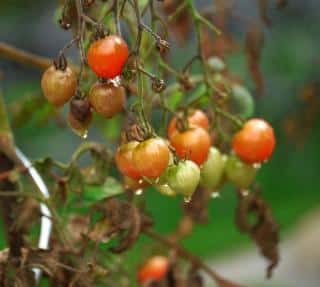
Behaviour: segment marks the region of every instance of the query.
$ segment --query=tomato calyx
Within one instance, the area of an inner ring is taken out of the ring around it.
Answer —
[[[68,65],[67,61],[63,53],[61,54],[59,54],[59,55],[56,59],[55,58],[53,62],[54,66],[56,69],[57,70],[65,71]]]

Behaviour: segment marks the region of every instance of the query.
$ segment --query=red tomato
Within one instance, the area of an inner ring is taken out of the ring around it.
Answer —
[[[160,138],[151,138],[141,143],[133,150],[133,154],[132,156],[134,165],[138,172],[143,176],[151,178],[156,178],[160,176],[164,172],[168,165],[170,157],[170,152],[168,147],[164,140]]]
[[[132,154],[133,156],[133,151],[139,144],[139,142],[135,141],[131,141],[131,142],[121,145],[118,149],[116,153],[115,158],[116,164],[121,173],[133,179],[137,180],[141,178],[141,176],[135,167],[133,161]]]
[[[126,101],[125,88],[116,86],[111,83],[100,83],[98,82],[91,87],[89,94],[89,100],[91,105],[97,113],[101,114],[104,118],[111,118],[124,109],[125,103]]]
[[[150,281],[159,281],[163,279],[166,275],[169,269],[169,261],[167,257],[161,256],[155,256],[150,259],[139,269],[138,276],[138,280],[141,285],[142,285]]]
[[[170,142],[175,149],[180,158],[188,159],[200,165],[205,162],[208,156],[209,151],[211,143],[210,134],[202,128],[198,127],[196,128],[191,128],[183,132],[176,131],[171,137]]]
[[[234,151],[238,155],[240,159],[248,163],[259,163],[264,161],[270,158],[272,154],[275,147],[275,137],[273,129],[267,122],[261,119],[252,119],[247,121],[241,130],[235,134],[232,144]]]
[[[111,79],[121,74],[123,67],[127,60],[129,53],[128,47],[125,41],[120,37],[116,35],[110,35],[91,44],[87,56],[88,64],[98,77],[107,78]]]
[[[124,176],[123,181],[124,181],[124,185],[125,189],[131,190],[134,191],[145,188],[146,187],[149,185],[147,182],[141,179],[139,180],[135,180],[127,176]]]
[[[194,110],[188,117],[188,122],[190,126],[202,127],[203,128],[206,130],[210,129],[209,128],[209,120],[206,114],[202,111],[197,109],[198,110]],[[175,116],[170,122],[168,128],[168,138],[171,138],[174,132],[176,131],[177,127],[176,128],[177,123],[177,119]]]

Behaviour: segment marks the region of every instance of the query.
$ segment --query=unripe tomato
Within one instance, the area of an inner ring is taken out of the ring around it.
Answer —
[[[227,177],[230,181],[231,182],[239,188],[243,189],[247,189],[252,183],[255,177],[256,173],[256,169],[253,165],[244,163],[237,157],[233,155],[232,155],[228,157],[228,158],[225,165],[225,172]]]
[[[115,115],[123,110],[126,102],[125,90],[122,86],[118,87],[111,83],[102,83],[96,82],[91,88],[89,94],[89,100],[91,105],[97,113],[101,114],[104,118],[111,118]]]
[[[230,101],[231,107],[233,112],[243,118],[248,118],[252,116],[254,112],[254,101],[250,92],[244,86],[237,84],[233,84],[232,87],[232,91],[230,95]]]
[[[122,145],[117,149],[115,157],[116,164],[119,170],[122,174],[127,176],[133,179],[137,180],[141,178],[140,174],[137,170],[133,162],[133,151],[139,144],[140,143],[136,141],[132,141]]]
[[[176,193],[181,194],[187,199],[191,198],[199,183],[200,179],[200,170],[198,166],[193,162],[189,160],[181,161],[177,164],[169,167],[167,173],[167,178],[168,184]]]
[[[209,128],[209,120],[206,114],[202,111],[198,109],[191,112],[188,117],[188,124],[192,127],[202,127],[203,129],[208,130]],[[175,117],[171,119],[171,120],[168,127],[168,138],[171,138],[174,132],[177,131],[177,118]]]
[[[219,150],[215,147],[211,147],[209,151],[209,154],[207,159],[204,163],[201,168],[201,183],[204,187],[211,188],[216,188],[220,183],[222,179],[225,165],[227,159],[225,155],[221,154]]]
[[[133,151],[132,157],[134,165],[137,171],[143,176],[151,178],[156,178],[161,176],[161,175],[166,169],[168,165],[170,157],[170,152],[168,147],[164,140],[160,138],[152,138],[140,143]]]
[[[157,184],[159,185],[155,185],[156,190],[160,193],[167,196],[176,196],[176,192],[167,184]]]
[[[241,130],[236,133],[233,139],[232,145],[235,152],[239,157],[242,160],[248,163],[259,163],[264,161],[270,158],[272,154],[275,147],[275,137],[273,129],[267,122],[261,119],[252,119],[247,121]]]
[[[41,85],[44,95],[50,103],[56,107],[61,107],[67,102],[75,95],[77,86],[77,81],[76,76],[72,70],[68,67],[64,70],[57,69],[54,65],[46,70],[43,75],[41,81]]]
[[[169,269],[170,264],[168,258],[163,256],[155,256],[150,259],[139,269],[138,276],[138,280],[141,285],[142,285],[150,281],[161,281],[166,275]]]
[[[129,52],[128,47],[126,43],[120,36],[114,35],[110,35],[91,44],[87,56],[88,64],[90,67],[96,74],[99,77],[111,79],[121,75],[122,69],[128,58]]]
[[[187,159],[191,160],[199,165],[203,164],[206,160],[208,155],[211,142],[210,136],[208,132],[202,128],[199,127],[195,128],[191,128],[183,132],[176,131],[172,136],[170,140],[171,145],[175,148],[176,152],[180,158]]]

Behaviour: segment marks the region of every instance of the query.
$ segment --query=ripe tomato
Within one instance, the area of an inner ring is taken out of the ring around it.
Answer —
[[[256,173],[256,169],[253,165],[247,164],[243,162],[237,157],[233,155],[229,156],[226,162],[225,168],[225,172],[227,177],[230,181],[231,182],[239,188],[243,189],[247,189],[252,183],[255,177]]]
[[[208,131],[209,127],[209,121],[207,115],[202,111],[197,109],[197,110],[192,111],[192,112],[188,117],[188,123],[191,127],[193,126],[197,127],[201,127]],[[177,118],[175,117],[171,119],[171,120],[168,127],[168,138],[171,138],[173,134],[177,129]]]
[[[125,41],[120,37],[116,35],[110,35],[91,44],[87,56],[88,64],[90,67],[96,74],[99,77],[111,79],[116,77],[120,75],[123,67],[127,60],[129,53],[128,47]]]
[[[64,70],[57,69],[55,66],[50,66],[44,73],[41,80],[41,85],[44,95],[50,103],[57,107],[61,107],[62,106],[71,99],[71,97],[75,95],[77,86],[77,81],[76,76],[72,70],[68,67]]]
[[[270,158],[272,154],[275,147],[275,137],[273,129],[267,122],[261,119],[252,119],[247,121],[241,130],[235,134],[232,144],[234,151],[238,155],[240,159],[248,163],[259,163],[264,161]]]
[[[143,176],[151,178],[156,178],[161,176],[161,175],[166,169],[168,165],[170,157],[170,152],[168,147],[164,140],[160,138],[151,138],[143,142],[134,148],[132,156],[134,165],[137,171]]]
[[[226,160],[227,159],[225,155],[221,154],[219,150],[215,147],[211,147],[209,151],[209,154],[207,159],[204,163],[201,168],[201,183],[204,187],[211,188],[216,188],[220,183],[222,179]]]
[[[133,179],[138,180],[142,177],[141,176],[134,165],[133,160],[133,151],[139,144],[140,143],[136,141],[132,141],[127,143],[120,146],[117,150],[115,157],[116,164],[121,173]]]
[[[100,83],[98,82],[92,86],[89,93],[89,100],[91,105],[96,112],[100,114],[106,118],[111,118],[115,115],[123,110],[126,102],[125,89],[122,87],[118,87],[111,83]]]
[[[191,197],[198,185],[200,180],[200,170],[198,166],[193,162],[189,160],[182,160],[177,165],[169,166],[167,173],[167,178],[168,184],[172,190],[179,194],[181,194],[186,198],[191,198]]]
[[[175,149],[180,158],[188,159],[198,164],[199,165],[203,164],[206,160],[208,155],[211,142],[210,136],[208,132],[202,128],[197,127],[195,128],[191,128],[183,132],[176,131],[172,136],[170,140],[171,144]]]
[[[142,285],[150,281],[159,281],[163,279],[166,275],[169,269],[169,261],[167,257],[161,256],[155,256],[150,259],[139,269],[138,276],[138,280],[141,285]]]

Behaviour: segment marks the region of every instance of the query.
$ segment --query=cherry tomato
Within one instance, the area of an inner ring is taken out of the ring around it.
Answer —
[[[163,279],[166,275],[169,269],[169,261],[167,257],[161,256],[155,256],[150,259],[139,269],[138,276],[138,280],[141,285],[142,285],[150,281],[159,281]]]
[[[261,119],[252,119],[247,121],[241,130],[235,134],[232,144],[234,151],[238,155],[240,159],[248,163],[259,163],[264,161],[270,158],[272,154],[275,147],[275,137],[273,129],[267,122]]]
[[[115,157],[116,164],[121,173],[133,179],[138,180],[142,177],[141,176],[134,165],[133,160],[133,151],[139,144],[139,142],[135,141],[131,141],[131,142],[121,145],[117,150]]]
[[[209,120],[207,116],[203,111],[199,110],[194,110],[188,117],[188,123],[190,126],[197,127],[201,127],[208,131],[209,128]],[[176,124],[177,126],[177,118],[175,117],[171,119],[171,120],[168,127],[168,138],[171,138],[173,134],[177,129]]]
[[[197,127],[195,128],[191,128],[183,132],[176,131],[172,136],[170,140],[171,144],[175,149],[180,158],[187,159],[191,160],[199,165],[203,164],[206,160],[208,155],[211,142],[210,136],[208,132],[202,128]]]
[[[76,76],[72,70],[68,67],[64,70],[57,69],[55,66],[50,66],[44,73],[41,80],[41,85],[44,95],[50,103],[56,107],[61,107],[67,102],[75,95],[77,86],[77,81]]]
[[[233,155],[232,155],[230,156],[229,156],[226,162],[225,168],[225,172],[227,177],[230,181],[231,182],[239,188],[243,189],[247,189],[252,183],[255,177],[256,173],[256,169],[253,165],[244,163],[237,157]]]
[[[200,170],[198,166],[193,162],[189,160],[181,160],[177,165],[169,166],[167,173],[167,178],[168,184],[172,190],[179,194],[182,194],[185,198],[190,199],[192,195],[196,189],[199,183],[200,179]]]
[[[88,64],[90,67],[96,74],[99,77],[112,79],[121,74],[123,67],[127,60],[129,53],[128,47],[125,41],[120,37],[116,35],[110,35],[91,44],[87,56]]]
[[[133,151],[132,157],[134,165],[138,172],[143,176],[151,178],[156,178],[161,176],[161,175],[166,169],[168,165],[170,157],[170,152],[168,147],[164,140],[160,138],[152,138],[140,143]]]
[[[207,159],[204,163],[201,168],[201,183],[204,187],[211,188],[216,188],[221,182],[223,175],[225,164],[227,159],[225,155],[221,154],[219,150],[215,147],[211,147],[209,151],[209,154]]]
[[[89,93],[89,100],[91,105],[97,113],[101,114],[104,118],[111,118],[115,115],[123,110],[126,102],[125,90],[122,86],[118,87],[111,83],[100,83],[98,82],[92,86]]]

